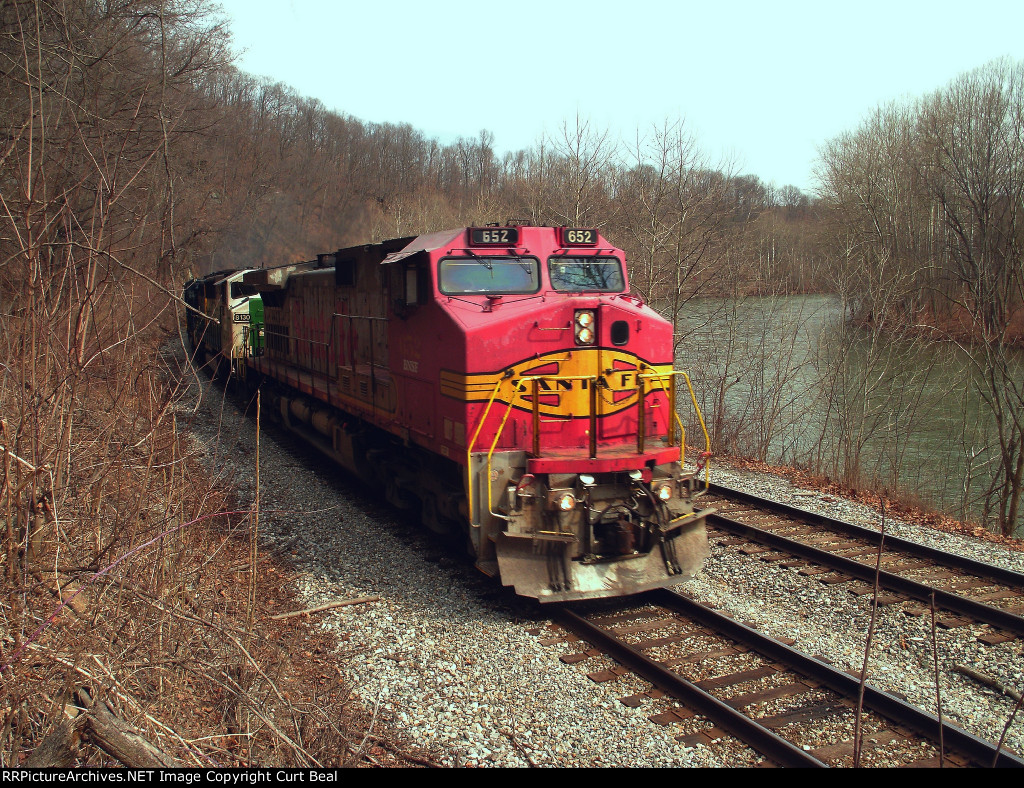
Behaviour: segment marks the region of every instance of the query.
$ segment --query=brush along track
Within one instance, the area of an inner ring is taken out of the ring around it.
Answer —
[[[619,699],[628,706],[654,705],[662,709],[649,717],[657,724],[674,726],[677,740],[688,745],[707,744],[736,766],[766,761],[783,766],[853,766],[857,698],[860,687],[858,679],[674,592],[663,590],[636,597],[625,610],[620,603],[611,614],[600,606],[552,607],[553,618],[567,634],[547,638],[544,643],[586,641],[592,648],[561,656],[562,662],[592,668],[604,658],[605,668],[587,673],[594,681],[631,680],[637,690],[637,676],[655,686]],[[935,765],[979,766],[1024,766],[1024,760],[937,718],[892,695],[865,684],[862,719],[862,766]]]
[[[701,502],[717,510],[706,519],[710,539],[763,560],[798,568],[800,572],[827,584],[848,583],[852,594],[869,594],[873,592],[881,532],[712,484]],[[880,589],[900,596],[885,594],[878,599],[884,604],[912,599],[921,604],[906,607],[908,614],[919,615],[927,611],[934,600],[940,626],[953,627],[977,621],[994,628],[978,639],[993,644],[1024,636],[1024,575],[909,541],[885,535],[878,575]]]

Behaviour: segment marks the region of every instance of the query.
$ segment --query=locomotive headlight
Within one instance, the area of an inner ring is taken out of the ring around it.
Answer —
[[[577,502],[575,497],[570,491],[559,496],[556,500],[557,507],[562,511],[570,511],[575,508]]]
[[[595,316],[593,311],[587,310],[581,310],[575,313],[575,333],[576,343],[583,345],[593,344],[595,338],[594,331]]]
[[[655,494],[660,500],[665,501],[669,500],[672,497],[673,491],[671,484],[662,484],[655,488]]]

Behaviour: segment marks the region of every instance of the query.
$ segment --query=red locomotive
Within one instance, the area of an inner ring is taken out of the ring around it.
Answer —
[[[369,483],[380,486],[391,503],[402,508],[420,507],[424,523],[441,534],[466,534],[478,567],[524,595],[548,602],[624,595],[675,583],[699,570],[708,553],[703,510],[695,513],[693,500],[700,492],[693,472],[683,471],[684,428],[674,409],[677,381],[690,381],[673,367],[671,325],[629,292],[623,254],[594,229],[487,225],[345,248],[308,263],[214,275],[186,286],[186,301],[210,315],[219,310],[222,327],[214,332],[193,317],[188,328],[194,344],[231,367],[245,386],[269,393],[284,424]]]

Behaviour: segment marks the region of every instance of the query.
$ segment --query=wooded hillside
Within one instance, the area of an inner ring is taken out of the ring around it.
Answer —
[[[671,118],[625,142],[581,118],[567,118],[559,132],[525,150],[502,153],[487,129],[443,145],[414,126],[366,122],[234,69],[227,25],[207,0],[0,0],[0,524],[3,597],[0,601],[0,764],[13,767],[56,730],[58,750],[89,725],[64,718],[78,713],[94,727],[103,713],[87,711],[81,688],[146,729],[183,762],[205,764],[186,743],[208,736],[219,763],[314,763],[330,754],[342,761],[353,753],[335,682],[311,705],[291,704],[279,689],[292,680],[282,641],[254,632],[256,587],[278,588],[274,567],[257,568],[253,511],[232,501],[227,484],[212,482],[178,427],[197,406],[174,381],[196,379],[175,363],[184,280],[209,270],[283,264],[356,243],[505,220],[594,227],[627,251],[634,291],[678,318],[693,296],[839,292],[864,324],[885,330],[908,319],[981,342],[989,385],[982,390],[1001,424],[988,525],[1008,533],[1018,519],[1024,472],[1024,395],[1007,347],[1021,333],[1024,86],[1020,64],[996,63],[911,106],[882,108],[859,129],[826,144],[821,165],[822,199],[739,172],[729,161],[711,161],[683,121]],[[723,446],[757,454],[752,441],[724,406],[708,415]],[[229,589],[220,581],[228,564],[243,571]],[[193,711],[186,729],[166,724]],[[729,379],[706,384],[724,393]]]

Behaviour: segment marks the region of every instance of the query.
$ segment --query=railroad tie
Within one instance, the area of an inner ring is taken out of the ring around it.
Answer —
[[[779,667],[775,665],[765,665],[760,667],[695,682],[696,686],[704,690],[721,689],[748,681],[766,677],[779,672]]]
[[[756,719],[756,721],[764,727],[774,730],[779,729],[791,724],[822,721],[834,716],[839,716],[852,713],[850,707],[842,703],[817,703],[812,705],[806,706],[766,717]]]
[[[719,739],[729,735],[716,725],[703,731],[692,734],[676,737],[676,741],[684,746],[695,746],[698,744],[710,744]]]
[[[603,683],[615,680],[631,672],[627,669],[621,666],[617,666],[610,669],[588,673],[587,677],[596,683]]]
[[[985,633],[977,636],[977,640],[989,645],[994,645],[1011,641],[1016,639],[1015,635],[1003,632],[994,632],[990,633]]]
[[[589,649],[585,651],[571,654],[563,655],[558,658],[565,664],[575,664],[590,658],[598,656],[603,653],[597,649]]]
[[[619,699],[621,703],[629,708],[637,708],[646,700],[656,700],[664,697],[665,692],[657,687],[653,687],[645,692],[624,697]]]
[[[735,709],[740,710],[755,704],[775,699],[795,697],[811,691],[816,688],[798,681],[776,687],[743,694],[723,699],[724,703]]]
[[[695,712],[685,707],[677,707],[677,708],[649,716],[650,721],[656,724],[666,726],[678,722],[684,721],[695,716]]]
[[[852,757],[855,745],[855,741],[851,739],[839,743],[812,750],[811,754],[823,761],[830,762]],[[897,734],[891,731],[880,731],[862,737],[862,752],[880,748],[900,738]]]

